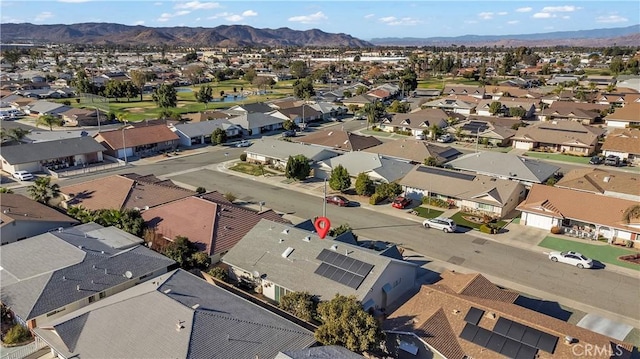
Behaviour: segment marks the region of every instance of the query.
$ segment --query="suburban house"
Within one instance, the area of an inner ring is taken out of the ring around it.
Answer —
[[[178,123],[169,125],[169,129],[175,133],[179,138],[179,145],[185,147],[190,147],[196,145],[207,144],[211,144],[211,136],[216,129],[221,129],[225,131],[227,138],[232,138],[241,136],[242,132],[242,127],[232,123],[225,119],[221,119],[219,120],[215,120],[187,123]]]
[[[318,162],[314,170],[314,177],[322,179],[329,179],[333,170],[338,166],[345,168],[351,177],[355,178],[361,173],[367,174],[370,179],[378,183],[389,183],[398,181],[412,169],[414,165],[406,161],[402,161],[397,159],[387,158],[379,154],[360,151],[350,152]]]
[[[287,293],[306,291],[316,296],[322,301],[331,300],[336,294],[353,295],[361,302],[365,310],[374,309],[382,310],[396,302],[414,287],[417,269],[415,264],[384,256],[375,251],[333,240],[329,237],[320,239],[317,233],[266,220],[262,220],[223,257],[222,261],[229,265],[229,274],[235,280],[242,280],[255,286],[255,290],[270,299],[279,302],[281,297]]]
[[[509,180],[495,178],[483,175],[426,166],[416,165],[399,183],[403,188],[406,197],[420,201],[426,196],[440,199],[445,201],[465,212],[486,215],[496,218],[504,217],[516,208],[525,195],[525,188],[521,183]]]
[[[472,153],[464,155],[447,163],[446,167],[475,173],[501,179],[506,179],[516,181],[522,183],[525,187],[529,187],[535,183],[543,183],[560,170],[560,167],[549,163],[530,158],[513,155],[513,154],[489,151],[481,151],[483,152]]]
[[[2,277],[0,297],[3,305],[10,307],[18,322],[31,329],[50,323],[57,318],[122,291],[170,270],[177,266],[174,261],[145,247],[142,239],[114,227],[103,227],[94,223],[89,223],[73,227],[63,228],[2,246],[0,253],[2,264],[0,271]]]
[[[464,115],[470,115],[474,113],[477,106],[480,100],[476,97],[468,96],[452,95],[450,96],[423,103],[422,106],[424,108],[435,108]]]
[[[218,110],[206,110],[201,112],[182,114],[181,117],[187,120],[191,123],[198,122],[216,120],[225,120],[235,116]]]
[[[486,91],[485,87],[479,86],[452,85],[446,85],[442,91],[442,95],[453,96],[469,96],[474,97],[478,99],[484,99],[485,97]]]
[[[237,114],[238,112],[249,113],[267,113],[272,111],[275,109],[271,106],[263,102],[259,102],[257,103],[253,103],[237,105],[233,106],[227,110],[222,111],[227,112],[233,114]]]
[[[226,290],[207,282],[184,270],[178,269],[148,280],[136,286],[61,317],[35,330],[35,335],[49,346],[56,358],[221,358],[225,359],[246,358],[273,358],[281,351],[298,350],[310,347],[316,343],[312,332]]]
[[[254,225],[262,219],[267,219],[275,222],[290,223],[272,210],[257,212],[235,205],[228,201],[220,194],[213,192],[196,197],[191,196],[151,208],[141,213],[148,227],[152,229],[156,235],[169,241],[173,241],[178,235],[188,238],[190,242],[196,244],[200,250],[206,253],[211,257],[212,263],[215,263],[252,229]],[[186,227],[185,223],[190,223]]]
[[[62,113],[71,109],[71,107],[63,104],[44,100],[40,100],[38,101],[32,102],[22,108],[25,113],[29,115],[37,117],[43,115],[47,115],[47,114],[59,116]]]
[[[337,156],[340,152],[335,151],[318,146],[314,146],[291,142],[268,139],[262,139],[253,142],[252,146],[245,150],[248,162],[257,163],[268,165],[272,165],[278,168],[285,168],[288,161],[289,157],[299,155],[305,156],[310,162],[312,166],[316,163]]]
[[[319,346],[298,350],[290,350],[278,353],[274,359],[320,359],[324,358],[329,359],[365,359],[365,357],[359,354],[354,353],[343,347],[335,345],[327,345],[325,346]]]
[[[98,110],[76,108],[72,108],[68,110],[59,114],[64,122],[64,126],[69,126],[73,127],[80,126],[95,126],[99,125],[100,121],[104,123],[108,122],[106,113],[102,113]]]
[[[614,113],[608,114],[605,118],[606,125],[609,127],[620,128],[632,127],[636,127],[640,126],[640,102],[635,102],[627,104],[623,107],[616,109]]]
[[[346,98],[345,97],[342,101],[343,105],[348,107],[353,106],[355,106],[359,108],[363,108],[365,105],[374,103],[378,101],[379,101],[379,99],[375,97],[367,95],[368,94],[363,94],[361,95],[357,95],[352,97]]]
[[[320,146],[344,152],[358,151],[379,145],[383,142],[372,136],[364,136],[341,130],[328,129],[315,132],[304,136],[292,138],[292,141],[303,144]]]
[[[441,165],[455,158],[462,154],[457,149],[449,146],[444,146],[438,145],[425,141],[406,138],[385,142],[379,145],[365,149],[363,152],[380,154],[385,157],[397,159],[402,161],[406,161],[415,164],[422,164],[428,159],[432,157],[436,160],[436,165]]]
[[[540,151],[557,152],[583,156],[588,156],[593,153],[603,130],[598,128],[583,125],[579,123],[571,121],[554,121],[533,124],[526,127],[519,127],[512,139],[514,148],[518,149],[529,150],[535,149]]]
[[[520,120],[514,119],[496,117],[478,116],[471,116],[464,120],[453,126],[455,135],[459,141],[475,142],[479,143],[484,142],[488,145],[493,146],[504,147],[511,146],[512,139],[516,132],[513,127],[522,123]]]
[[[620,353],[619,358],[630,358],[633,350],[633,344],[623,342],[518,305],[518,294],[498,287],[480,274],[466,274],[445,270],[441,275],[442,279],[434,284],[422,286],[419,292],[391,314],[382,325],[385,333],[407,343],[407,347],[430,355],[421,357],[454,359],[477,358],[489,359],[514,358],[530,359],[539,358],[576,358],[579,348],[591,347],[603,349],[588,357],[607,359],[612,358],[611,353]]]
[[[229,119],[229,122],[243,128],[243,135],[257,135],[281,129],[283,128],[284,119],[275,115],[258,112],[250,112],[238,115]],[[272,108],[270,112],[275,112]]]
[[[120,159],[130,159],[134,157],[142,157],[154,155],[162,151],[170,151],[174,150],[178,147],[179,137],[164,124],[143,126],[133,126],[126,127],[120,130],[115,130],[101,131],[93,137],[106,148],[105,154]]]
[[[316,109],[312,106],[308,104],[303,104],[299,106],[279,109],[271,112],[270,115],[290,120],[297,124],[306,123],[326,118],[324,114],[320,111]]]
[[[559,227],[565,233],[584,238],[597,239],[600,235],[612,242],[616,240],[629,240],[634,241],[634,246],[640,246],[640,223],[636,217],[628,222],[623,218],[623,214],[628,208],[638,205],[637,201],[606,196],[599,194],[564,188],[541,185],[534,185],[529,192],[527,198],[516,208],[522,212],[520,224],[543,229],[549,230],[553,227]]]
[[[0,232],[1,236],[0,240],[2,245],[38,235],[54,229],[69,227],[78,224],[78,221],[48,206],[18,194],[0,193]]]
[[[542,110],[539,116],[540,121],[552,121],[556,120],[575,121],[587,125],[600,121],[602,111],[608,111],[609,106],[600,104],[586,103],[582,103],[567,101],[555,101],[547,108]]]
[[[322,118],[326,120],[334,117],[339,117],[344,115],[349,111],[345,106],[336,104],[329,102],[316,102],[311,104],[310,103],[310,107],[321,113]]]
[[[556,187],[565,188],[597,194],[640,202],[640,175],[626,172],[611,170],[604,168],[576,168],[566,173],[555,185]]]
[[[640,129],[636,128],[616,128],[607,135],[601,148],[604,156],[613,155],[632,163],[640,163]]]
[[[19,170],[23,170],[31,172],[47,172],[60,170],[99,162],[103,162],[103,153],[106,149],[92,137],[84,136],[50,141],[30,143],[26,143],[10,146],[3,146],[0,154],[0,158],[2,162],[2,170],[12,174]]]
[[[176,200],[192,196],[195,192],[175,185],[171,180],[160,180],[152,175],[141,176],[133,173],[108,176],[76,184],[60,187],[64,199],[61,205],[66,208],[73,206],[81,206],[88,210],[111,209],[134,209],[143,210]]]
[[[480,116],[493,116],[490,109],[493,102],[500,102],[501,107],[497,115],[503,115],[510,116],[510,108],[522,108],[525,112],[522,118],[532,118],[536,110],[536,106],[540,102],[536,99],[519,98],[507,97],[501,97],[497,99],[487,99],[480,101],[476,107],[476,114]]]
[[[392,115],[391,118],[385,118],[377,125],[381,130],[387,132],[410,132],[411,136],[421,135],[426,132],[429,136],[432,136],[432,126],[436,126],[440,129],[447,127],[449,115],[441,109],[427,108],[407,113],[397,113]]]

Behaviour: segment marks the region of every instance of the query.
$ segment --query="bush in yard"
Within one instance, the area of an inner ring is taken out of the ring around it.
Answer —
[[[196,188],[196,193],[201,194],[202,194],[206,193],[206,189],[203,187],[200,187]]]
[[[226,270],[220,267],[213,267],[208,273],[208,274],[217,279],[222,281],[227,282],[229,278],[228,274]]]
[[[240,159],[242,162],[246,162],[247,158],[247,154],[246,153],[242,153],[241,155],[240,153]]]
[[[479,229],[482,233],[493,234],[497,233],[497,228],[489,224],[482,224],[479,228]]]
[[[383,197],[383,199],[386,198],[392,198],[401,193],[402,193],[402,189],[400,185],[394,182],[390,183],[383,183],[377,186],[375,192],[377,194]]]
[[[427,197],[423,197],[422,199],[422,203],[424,204],[442,208],[449,208],[450,204],[445,200],[437,198]]]
[[[234,202],[237,198],[232,192],[228,192],[223,196],[230,202]]]
[[[291,292],[282,296],[279,305],[280,309],[290,313],[295,316],[309,322],[315,319],[318,303],[317,298],[308,292]]]
[[[19,324],[12,326],[4,337],[4,342],[7,344],[15,344],[24,342],[28,340],[31,336],[31,335],[28,329]]]
[[[337,165],[333,170],[330,177],[329,181],[329,185],[331,189],[343,192],[348,189],[351,185],[351,180],[350,176],[348,172],[342,165]]]
[[[375,193],[370,197],[369,202],[371,205],[375,205],[386,199],[386,197],[379,195],[381,194]]]
[[[552,234],[561,234],[562,232],[561,228],[558,226],[553,226],[550,231],[551,231]]]
[[[357,176],[355,184],[355,190],[358,195],[367,196],[371,196],[375,191],[375,186],[373,181],[369,177],[366,173],[362,172]]]

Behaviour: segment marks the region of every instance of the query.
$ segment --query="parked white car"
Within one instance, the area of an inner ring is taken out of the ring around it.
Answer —
[[[455,223],[452,219],[443,217],[437,217],[435,218],[425,219],[422,224],[424,228],[432,228],[444,231],[446,233],[450,233],[455,232],[457,228]]]
[[[446,143],[453,142],[454,139],[452,135],[450,134],[445,134],[441,136],[437,139],[437,142]]]
[[[26,181],[31,180],[35,177],[32,174],[27,171],[21,170],[14,173],[13,172],[13,177],[21,181]]]
[[[555,251],[549,253],[549,257],[551,261],[563,263],[575,266],[581,269],[586,268],[593,268],[593,263],[592,259],[588,258],[580,253],[572,251],[565,251],[563,252]]]
[[[237,143],[236,143],[235,147],[249,147],[251,144],[251,142],[247,140],[242,140]]]

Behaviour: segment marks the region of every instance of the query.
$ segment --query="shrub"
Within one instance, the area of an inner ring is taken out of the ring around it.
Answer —
[[[442,208],[449,208],[450,204],[445,200],[437,198],[427,197],[423,197],[422,199],[422,203],[424,204]]]
[[[213,267],[208,273],[208,274],[217,279],[222,281],[227,282],[229,278],[227,271],[220,267]]]
[[[196,189],[196,193],[201,194],[206,193],[206,189],[203,187],[197,187]]]
[[[375,205],[386,199],[386,197],[379,195],[381,194],[375,193],[370,197],[369,202],[371,205]]]
[[[493,234],[497,233],[497,229],[493,226],[489,224],[482,224],[479,228],[479,229],[482,233]]]
[[[558,226],[553,226],[550,231],[552,232],[550,233],[557,234],[561,234],[562,232],[561,228]]]
[[[242,153],[241,155],[240,153],[240,159],[242,162],[246,162],[247,158],[247,154],[246,153]]]
[[[230,202],[234,202],[237,198],[232,192],[228,192],[223,196]]]
[[[15,344],[24,342],[29,339],[31,335],[28,329],[18,324],[16,324],[8,331],[4,338],[4,342],[7,344]]]

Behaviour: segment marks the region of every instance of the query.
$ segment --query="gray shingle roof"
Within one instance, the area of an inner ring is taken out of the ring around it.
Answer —
[[[457,169],[471,171],[476,173],[485,174],[494,177],[509,178],[532,183],[541,183],[545,181],[561,168],[560,167],[540,161],[505,153],[487,151],[469,154],[449,162],[447,165]]]
[[[55,320],[52,324],[54,331],[38,328],[35,332],[61,354],[89,358],[234,358],[272,358],[280,351],[297,350],[311,346],[315,341],[313,333],[226,291],[210,284],[183,270],[176,270],[95,303]],[[148,328],[153,328],[151,335]]]
[[[51,141],[23,144],[3,147],[1,157],[12,165],[17,164],[34,162],[56,158],[67,157],[78,155],[105,151],[106,149],[92,137],[78,137]]]
[[[386,158],[378,154],[365,152],[349,152],[342,155],[324,161],[324,163],[332,169],[341,164],[353,178],[360,173],[372,173],[388,182],[393,182],[403,177],[415,166],[407,162]]]
[[[275,159],[286,161],[290,156],[294,156],[300,154],[315,162],[324,160],[338,155],[338,152],[327,149],[322,147],[289,142],[287,141],[279,141],[267,139],[263,139],[254,142],[245,152],[249,153],[253,153]]]
[[[238,125],[230,123],[228,120],[213,120],[209,121],[196,122],[192,123],[178,124],[174,125],[176,130],[191,138],[198,136],[208,136],[212,134],[215,129],[219,128],[225,130],[231,127],[238,127]]]
[[[364,357],[339,346],[332,345],[330,346],[322,346],[299,350],[292,350],[280,353],[273,359],[363,359]]]

